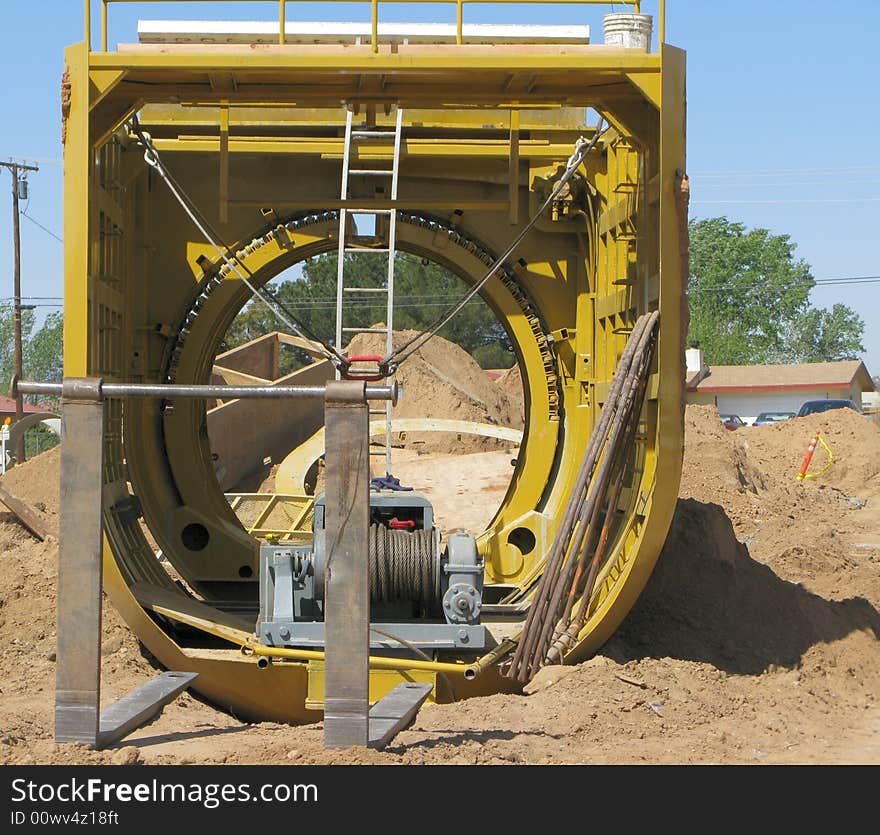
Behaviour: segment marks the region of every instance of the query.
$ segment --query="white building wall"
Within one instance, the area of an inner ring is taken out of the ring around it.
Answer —
[[[719,413],[739,415],[746,423],[751,424],[761,412],[774,411],[786,411],[797,412],[803,403],[809,400],[836,399],[851,399],[851,393],[848,387],[832,389],[805,389],[787,392],[736,392],[728,394],[716,394],[716,402]]]

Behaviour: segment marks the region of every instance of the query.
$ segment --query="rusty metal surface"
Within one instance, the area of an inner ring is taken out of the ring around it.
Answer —
[[[369,463],[368,408],[363,381],[328,382],[325,403],[326,450],[325,461],[327,588],[325,605],[326,673],[324,744],[327,748],[367,746],[369,736],[369,593],[367,539],[369,526]]]
[[[57,600],[57,646],[55,732],[56,743],[77,742],[93,746],[97,743],[99,727],[102,565],[102,507],[104,408],[100,396],[100,380],[73,378],[64,382],[61,466],[59,553]]]
[[[111,745],[159,714],[163,708],[185,690],[198,677],[198,673],[173,671],[165,671],[121,698],[101,713],[97,747],[103,748]]]
[[[432,683],[406,682],[398,685],[372,707],[369,713],[369,746],[375,748],[383,748],[402,730],[413,720],[418,710],[430,694],[433,688]]]

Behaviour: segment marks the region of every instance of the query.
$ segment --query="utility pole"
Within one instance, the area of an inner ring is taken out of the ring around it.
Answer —
[[[19,380],[22,376],[21,277],[19,198],[27,196],[26,174],[21,172],[38,171],[38,167],[10,161],[11,162],[0,162],[0,167],[7,167],[12,175],[13,221],[14,261],[14,373]],[[17,442],[14,452],[16,463],[22,463],[25,459],[25,444],[23,434]],[[16,393],[16,406],[15,421],[19,421],[23,416],[23,395]]]

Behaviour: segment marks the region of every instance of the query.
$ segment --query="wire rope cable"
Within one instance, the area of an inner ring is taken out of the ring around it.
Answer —
[[[223,242],[222,238],[214,229],[163,163],[149,136],[143,131],[136,116],[130,122],[132,130],[145,150],[144,161],[157,172],[190,219],[226,264],[242,281],[255,297],[262,301],[277,318],[297,335],[317,344],[326,358],[338,367],[348,365],[347,359],[337,349],[315,335],[306,327],[300,323],[275,299],[255,286],[229,256],[231,248]],[[253,279],[253,275],[245,266],[241,265],[245,272]]]
[[[509,257],[518,247],[546,210],[558,196],[562,189],[596,145],[601,137],[608,130],[608,126],[602,118],[589,142],[583,137],[579,137],[574,151],[567,161],[565,170],[547,198],[503,253],[479,281],[446,313],[435,321],[435,323],[407,341],[384,358],[383,365],[390,373],[438,333],[485,285],[501,268]]]
[[[412,601],[427,609],[436,606],[440,601],[440,567],[433,530],[397,531],[378,524],[371,524],[368,538],[370,598],[373,603]]]

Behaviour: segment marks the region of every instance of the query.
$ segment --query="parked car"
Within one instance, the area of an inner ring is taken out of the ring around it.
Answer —
[[[720,418],[726,429],[734,430],[748,425],[738,415],[732,414],[721,414]]]
[[[796,413],[791,411],[778,411],[774,412],[763,412],[759,414],[753,423],[754,426],[758,426],[776,423],[795,417]]]
[[[862,415],[862,409],[854,402],[848,399],[827,399],[808,401],[803,403],[796,417],[803,417],[812,414],[820,413],[841,408],[849,408]]]

